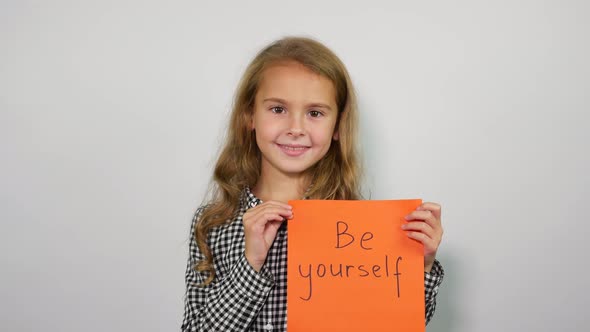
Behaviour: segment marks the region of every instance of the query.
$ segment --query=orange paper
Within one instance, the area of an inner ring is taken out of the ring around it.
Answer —
[[[424,265],[422,244],[409,238],[401,228],[405,216],[421,204],[421,200],[359,201],[318,200],[289,201],[293,208],[294,219],[288,221],[288,317],[287,322],[288,332],[339,331],[388,331],[425,332],[424,307]]]

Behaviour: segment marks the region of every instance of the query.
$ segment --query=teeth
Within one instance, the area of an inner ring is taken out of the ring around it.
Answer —
[[[285,149],[295,151],[303,150],[307,147],[295,147],[283,145],[282,147]]]

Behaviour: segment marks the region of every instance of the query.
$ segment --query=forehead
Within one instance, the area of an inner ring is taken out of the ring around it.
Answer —
[[[303,65],[293,61],[273,64],[265,69],[261,75],[261,80],[258,89],[256,99],[261,100],[268,98],[279,98],[295,102],[320,102],[332,105],[335,105],[335,90],[334,85],[331,80],[321,75],[316,73]]]

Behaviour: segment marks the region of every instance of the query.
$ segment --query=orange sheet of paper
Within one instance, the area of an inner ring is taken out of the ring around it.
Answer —
[[[293,208],[294,219],[288,221],[288,317],[287,322],[288,332],[339,331],[390,331],[425,332],[424,309],[424,265],[422,244],[409,238],[401,228],[405,216],[421,204],[421,200],[359,201],[316,200],[289,201]]]

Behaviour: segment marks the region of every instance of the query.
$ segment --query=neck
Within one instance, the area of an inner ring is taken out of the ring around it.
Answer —
[[[274,174],[268,174],[263,171],[258,181],[252,190],[254,194],[263,201],[268,201],[272,200],[286,203],[290,200],[301,200],[310,183],[306,176],[300,175],[291,176],[291,175],[278,172],[274,172]]]

